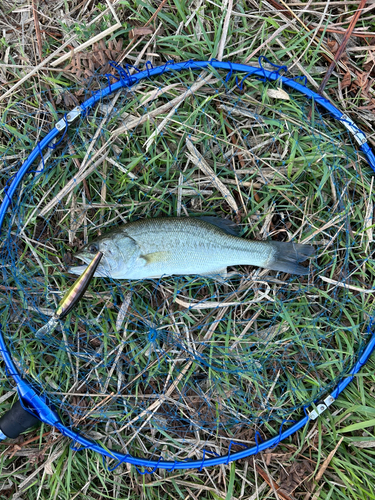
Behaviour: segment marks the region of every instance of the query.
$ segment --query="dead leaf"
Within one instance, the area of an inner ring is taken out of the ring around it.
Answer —
[[[327,45],[330,51],[334,54],[336,53],[339,47],[339,46],[338,42],[334,40],[331,40],[327,42]]]
[[[280,489],[277,493],[282,492],[288,495],[292,495],[298,486],[305,482],[310,483],[311,479],[311,475],[314,469],[311,463],[307,460],[295,461],[287,472],[283,469],[281,469],[279,484],[280,484]],[[309,484],[306,484],[307,489],[309,489]]]
[[[115,62],[121,53],[123,41],[120,38],[115,44],[112,40],[108,42],[108,49],[103,39],[98,42],[99,43],[94,44],[90,52],[84,52],[72,53],[71,63],[63,69],[75,74],[77,78],[90,77],[98,70],[103,74],[109,73],[114,74],[116,70],[109,66],[109,61],[114,60]]]
[[[360,71],[356,71],[357,77],[356,83],[362,90],[366,90],[370,83],[368,76],[369,76],[368,73],[365,73]]]
[[[295,500],[294,497],[290,496],[280,487],[278,483],[277,483],[269,476],[268,472],[264,471],[261,467],[256,464],[255,463],[255,467],[257,472],[272,489],[272,487],[275,489],[278,496],[281,500]]]
[[[279,88],[280,89],[268,89],[267,91],[267,95],[272,98],[287,100],[290,100],[289,94],[285,91],[283,89]]]
[[[320,480],[323,476],[327,468],[335,454],[341,443],[344,438],[344,436],[342,436],[339,441],[336,445],[334,449],[330,452],[328,456],[324,461],[317,474],[315,477],[316,482],[319,482]]]
[[[341,89],[343,89],[349,87],[351,84],[351,78],[350,71],[348,71],[344,76],[342,80],[341,81]]]
[[[44,469],[46,474],[49,475],[53,475],[54,473],[54,469],[52,467],[52,462],[47,461],[45,465],[45,467]]]
[[[368,50],[367,57],[365,62],[363,65],[364,70],[368,72],[372,72],[374,70],[375,64],[375,51]]]
[[[133,28],[129,33],[129,39],[132,39],[140,36],[144,36],[153,34],[154,31],[153,28],[149,27],[135,27],[137,28]]]

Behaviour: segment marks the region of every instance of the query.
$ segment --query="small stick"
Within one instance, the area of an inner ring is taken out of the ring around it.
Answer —
[[[92,173],[107,157],[109,153],[108,148],[110,141],[109,139],[94,155],[91,159],[89,159],[83,168],[81,164],[81,169],[64,187],[38,214],[40,216],[44,216],[50,210],[58,203],[60,202],[63,197],[67,195],[82,181]],[[101,153],[103,155],[100,157]]]
[[[32,438],[31,438],[17,445],[21,447],[21,449],[26,445],[31,443],[35,441],[40,441],[40,435],[37,436]],[[52,434],[52,431],[48,431],[44,433],[43,432],[42,437]],[[0,444],[7,446],[9,446],[9,444],[10,443],[1,441]]]
[[[36,35],[38,46],[40,60],[42,61],[43,59],[41,34],[40,27],[37,10],[35,4],[36,0],[32,0],[32,6],[34,21]]]
[[[343,29],[321,27],[317,28],[315,24],[311,24],[313,25],[307,25],[313,29],[317,29],[317,31],[322,32],[322,31],[340,34],[345,34],[346,31]],[[357,31],[353,31],[351,36],[355,36],[361,38],[373,38],[375,34],[371,33],[362,33]],[[360,48],[350,48],[351,52],[353,50],[359,50]],[[361,49],[366,50],[369,48],[367,47],[361,47]]]
[[[19,69],[32,69],[36,66],[28,65],[14,64],[4,63],[0,63],[0,68]],[[53,68],[48,66],[42,68],[49,71],[72,73],[74,71],[70,70],[62,69],[58,68]]]
[[[246,325],[244,329],[234,343],[229,347],[229,351],[231,351],[238,345],[256,320],[262,312],[263,311],[260,307]]]
[[[371,293],[375,293],[375,289],[366,289],[351,285],[338,281],[332,279],[319,274],[319,278],[326,282],[330,284],[336,285],[336,286],[359,292],[368,294]]]
[[[76,425],[87,418],[90,415],[96,410],[97,410],[106,403],[107,400],[112,398],[114,396],[114,392],[112,392],[106,396],[103,400],[96,404],[93,408],[89,410],[89,412],[80,418],[75,422]]]
[[[180,217],[181,215],[182,197],[182,189],[181,187],[183,183],[183,180],[184,178],[182,173],[180,173],[178,185],[177,196],[177,216]]]
[[[105,160],[108,155],[108,152],[103,154],[95,163],[91,162],[88,162],[86,171],[79,173],[78,172],[77,176],[67,183],[66,187],[62,189],[60,193],[47,205],[37,214],[40,216],[44,216],[51,209],[57,204],[61,201],[62,197],[68,194],[82,181],[98,168],[98,166]],[[105,144],[92,159],[96,159],[103,151],[108,144]]]
[[[107,5],[113,16],[116,22],[121,24],[121,22],[118,17],[112,5],[110,0],[106,0]]]
[[[162,0],[162,1],[154,13],[146,23],[144,26],[145,27],[146,27],[154,20],[161,10],[165,4],[167,0]]]
[[[304,24],[298,16],[281,0],[280,1],[286,6],[286,10],[278,1],[274,0],[268,0],[268,4],[278,11],[279,11],[281,16],[283,16],[284,20],[288,21],[291,17],[295,18],[298,22],[302,24],[305,29],[309,32],[311,32],[310,28]],[[334,56],[324,43],[320,43],[323,50],[322,55],[326,60],[331,62],[333,60]],[[340,62],[340,67],[344,68],[347,72],[349,69],[344,63]],[[314,40],[314,45],[318,45],[317,41]]]
[[[360,4],[352,19],[349,26],[339,47],[328,69],[326,74],[323,79],[319,87],[318,92],[321,93],[325,87],[332,73],[336,66],[336,64],[339,60],[345,49],[348,41],[353,31],[367,0],[361,0]]]

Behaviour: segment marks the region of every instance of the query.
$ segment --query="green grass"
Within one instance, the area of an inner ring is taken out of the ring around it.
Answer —
[[[180,95],[196,81],[197,73],[187,72],[176,75],[164,75],[155,82],[145,80],[132,94],[118,96],[116,110],[109,118],[100,106],[70,130],[60,147],[50,155],[45,175],[29,174],[22,190],[22,205],[13,208],[10,226],[17,274],[4,269],[1,320],[18,362],[29,381],[41,382],[47,396],[60,407],[59,389],[67,397],[62,418],[108,447],[140,455],[184,459],[190,451],[192,460],[202,458],[203,448],[225,455],[229,440],[253,445],[257,429],[264,438],[277,435],[282,420],[303,416],[302,406],[334,386],[340,374],[347,372],[366,342],[366,326],[373,309],[372,295],[334,286],[319,276],[363,289],[373,288],[374,268],[370,255],[368,207],[372,198],[371,171],[343,127],[328,118],[323,121],[318,110],[297,93],[289,92],[291,101],[275,100],[266,91],[276,87],[247,79],[244,94],[236,88],[234,76],[227,82],[228,94],[215,77],[183,102],[151,144],[149,138],[167,116],[169,109],[131,129],[130,134],[116,132],[123,125],[143,117]],[[98,455],[88,450],[73,451],[68,440],[47,426],[33,429],[14,441],[0,442],[2,460],[0,494],[3,498],[201,498],[224,499],[277,498],[272,487],[264,483],[264,475],[272,477],[290,498],[349,499],[374,498],[374,362],[372,358],[326,414],[274,449],[234,464],[198,471],[157,472],[143,476],[126,463],[109,472]],[[63,269],[79,246],[123,222],[145,217],[208,214],[237,219],[244,238],[309,239],[321,249],[312,262],[310,279],[263,273],[245,266],[238,268],[241,274],[224,284],[207,279],[165,279],[159,284],[144,282],[133,284],[94,279],[85,298],[65,322],[64,336],[58,331],[48,339],[37,341],[33,337],[73,280]],[[38,79],[31,78],[5,103],[1,101],[0,145],[5,167],[0,172],[0,199],[10,176],[16,171],[18,157],[24,158],[67,108],[69,95],[82,102],[85,98],[78,89],[96,90],[98,81],[85,82],[71,73],[44,71]],[[155,65],[168,60],[205,59],[217,56],[227,10],[217,3],[207,3],[190,19],[193,6],[185,2],[168,2],[158,14],[155,26],[164,28],[148,49]],[[264,4],[257,9],[240,1],[233,6],[223,58],[242,63],[286,21]],[[253,65],[261,54],[278,64],[291,65],[296,60],[318,85],[323,77],[322,45],[328,39],[319,31],[314,39],[297,24],[291,24],[249,60]],[[122,428],[147,406],[154,393],[165,392],[166,376],[175,381],[185,366],[187,371],[176,390],[179,406],[164,404],[145,425],[135,422],[117,438],[115,423],[104,429],[100,422],[105,412]],[[97,26],[85,26],[105,7],[93,4],[86,14],[73,13],[71,27],[54,16],[55,27],[70,35],[76,32],[79,44],[114,22],[108,13]],[[119,2],[115,9],[124,26],[111,37],[127,39],[132,25],[143,26],[158,7],[145,2]],[[83,164],[89,147],[94,155],[102,146],[108,155],[86,179],[87,189],[81,185],[47,211],[43,211]],[[216,185],[185,155],[187,135],[234,198],[240,210],[236,216]],[[208,423],[197,447],[194,435],[186,426],[179,431],[166,424],[192,420],[199,404],[200,417]],[[239,303],[224,309],[185,309],[176,299],[193,304],[227,301]],[[357,110],[369,97],[346,92],[346,109],[355,119]],[[104,400],[102,394],[116,393],[118,384],[128,387],[125,403]],[[129,310],[121,323],[118,313],[130,288],[132,293]],[[234,425],[230,420],[237,412],[245,419],[256,419],[256,425]],[[334,76],[325,91],[341,107]],[[147,36],[130,53],[130,64],[149,41]],[[267,394],[274,409],[268,419],[261,404]],[[312,7],[301,18],[307,25],[318,20]],[[13,386],[4,372],[0,398]],[[22,78],[21,70],[13,67],[7,74],[8,80]],[[47,34],[49,54],[61,43]],[[206,394],[206,403],[194,403],[198,388]],[[330,23],[341,21],[340,12],[332,6]],[[351,68],[361,69],[365,58],[351,59]],[[5,14],[15,24],[17,15],[10,5]],[[14,397],[1,400],[2,411],[7,411]],[[165,89],[157,98],[149,99],[159,84]],[[10,63],[17,43],[11,39]],[[202,353],[198,356],[191,355],[191,344]],[[73,10],[73,2],[65,2],[65,11]],[[9,249],[9,239],[2,242],[2,251]],[[330,461],[325,460],[343,437]],[[157,342],[148,336],[156,329]],[[265,292],[264,300],[251,302]]]

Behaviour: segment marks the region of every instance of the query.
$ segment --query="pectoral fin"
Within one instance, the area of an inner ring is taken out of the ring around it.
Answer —
[[[170,260],[171,256],[170,252],[165,252],[161,251],[147,254],[143,254],[138,257],[135,263],[135,267],[137,270],[135,274],[131,273],[130,279],[159,279],[162,275],[167,276],[170,274],[153,274],[159,270],[160,270],[159,266],[152,267],[153,265],[161,263],[162,264],[168,265]]]
[[[146,254],[147,255],[142,255],[138,258],[145,261],[145,265],[148,265],[158,263],[168,263],[171,257],[171,253],[170,252],[166,252],[160,251],[161,252],[157,252]]]

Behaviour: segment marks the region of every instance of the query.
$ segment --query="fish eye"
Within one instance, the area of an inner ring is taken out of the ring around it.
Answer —
[[[93,243],[88,246],[88,250],[89,252],[94,254],[98,252],[99,251],[99,247],[98,244],[94,243]]]

